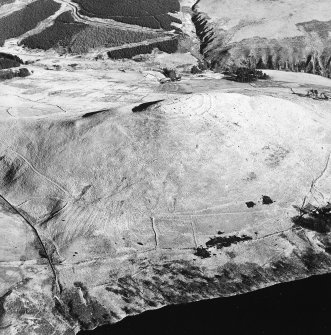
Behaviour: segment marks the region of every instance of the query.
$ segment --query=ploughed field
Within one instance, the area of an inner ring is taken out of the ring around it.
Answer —
[[[172,25],[173,22],[181,23],[181,21],[167,13],[177,13],[180,9],[180,5],[178,0],[156,0],[152,1],[148,0],[141,0],[137,1],[127,0],[115,0],[111,1],[105,0],[74,0],[80,7],[80,13],[85,16],[112,19],[119,22],[143,26],[156,29],[173,30],[174,28]]]

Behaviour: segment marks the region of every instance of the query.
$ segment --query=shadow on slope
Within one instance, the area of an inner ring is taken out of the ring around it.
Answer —
[[[288,283],[280,284],[254,292],[232,297],[209,300],[188,304],[170,306],[157,310],[145,312],[137,316],[129,317],[114,325],[100,327],[92,331],[82,331],[78,335],[134,335],[139,334],[182,335],[221,334],[219,333],[242,334],[327,334],[331,332],[331,321],[329,317],[331,310],[329,302],[331,298],[331,291],[330,287],[331,275],[329,274]]]

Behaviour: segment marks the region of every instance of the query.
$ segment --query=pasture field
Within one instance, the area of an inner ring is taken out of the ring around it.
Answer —
[[[85,53],[94,48],[103,47],[114,47],[129,43],[137,43],[149,39],[158,37],[157,33],[136,32],[123,30],[114,28],[106,28],[91,26],[81,23],[75,22],[69,11],[65,12],[58,17],[52,26],[47,28],[39,34],[33,35],[28,37],[21,42],[24,45],[32,49],[38,49],[47,50],[52,48],[55,49],[60,49],[69,53]]]
[[[24,8],[7,16],[0,18],[0,45],[3,45],[4,41],[8,39],[18,37],[22,35],[28,31],[36,27],[39,23],[55,13],[56,11],[60,9],[60,4],[55,2],[52,0],[37,0]]]
[[[154,48],[158,48],[161,51],[169,53],[173,53],[177,51],[178,49],[178,39],[173,39],[165,41],[152,43],[147,45],[143,45],[132,47],[125,48],[114,50],[108,52],[108,57],[112,58],[113,59],[121,59],[125,58],[129,59],[137,55],[142,54],[147,54],[152,52]]]
[[[171,25],[172,22],[182,23],[181,21],[167,14],[170,13],[174,13],[180,11],[180,6],[178,0],[152,0],[154,1],[146,0],[135,1],[123,0],[115,0],[111,1],[105,0],[74,0],[80,7],[80,12],[84,15],[92,17],[97,17],[116,20],[116,21],[131,24],[157,29],[171,30],[174,29]]]

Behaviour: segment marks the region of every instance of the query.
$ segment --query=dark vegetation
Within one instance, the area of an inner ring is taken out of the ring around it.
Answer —
[[[90,295],[87,287],[83,283],[79,282],[75,282],[73,287],[69,289],[65,289],[61,294],[61,300],[59,299],[56,300],[55,309],[62,315],[70,322],[78,321],[78,322],[83,329],[93,328],[100,324],[104,323],[111,322],[111,316],[105,308],[94,298]],[[83,302],[81,297],[85,300]]]
[[[206,248],[202,246],[198,246],[200,247],[197,247],[196,252],[194,254],[199,257],[205,259],[203,258],[207,258],[211,257],[211,252]]]
[[[158,335],[202,335],[206,334],[257,335],[310,335],[314,334],[325,335],[331,333],[331,308],[330,304],[331,294],[330,284],[331,280],[331,275],[327,274],[287,283],[283,283],[249,293],[225,298],[212,299],[186,304],[174,305],[151,311],[145,312],[136,316],[130,316],[116,324],[103,326],[91,331],[81,331],[78,335],[135,335],[139,334],[154,335],[157,331]]]
[[[198,61],[198,65],[194,65],[191,69],[191,71],[190,69],[191,74],[200,74],[205,71],[208,70],[208,66],[207,62],[199,60]]]
[[[167,14],[168,13],[174,13],[180,10],[179,0],[152,0],[154,1],[146,0],[134,1],[126,0],[73,0],[80,5],[80,10],[81,14],[92,17],[97,17],[116,20],[116,21],[131,24],[158,29],[170,30],[174,29],[171,25],[172,22],[176,22],[181,23],[181,21]]]
[[[158,100],[156,101],[146,102],[134,107],[132,110],[132,112],[140,112],[144,111],[149,107],[154,105],[160,102],[165,101],[163,100]]]
[[[194,23],[196,29],[196,33],[197,35],[200,40],[200,53],[203,54],[210,43],[214,41],[215,37],[213,32],[212,29],[208,29],[208,22],[204,15],[196,11],[195,6],[193,8],[192,22]]]
[[[238,82],[247,83],[257,81],[258,79],[263,80],[269,79],[269,76],[268,76],[260,70],[254,69],[256,68],[240,67],[234,67],[223,73],[226,75],[225,79],[234,81]]]
[[[83,23],[75,22],[70,12],[66,12],[57,17],[53,25],[47,28],[38,34],[30,36],[23,40],[22,44],[32,49],[40,49],[47,50],[53,48],[60,52],[63,52],[79,54],[88,52],[91,49],[101,47],[114,47],[129,43],[135,43],[157,37],[158,33],[152,33],[128,31],[114,28],[105,28],[90,26]]]
[[[0,6],[3,5],[12,3],[16,0],[0,0]]]
[[[191,69],[191,71],[190,69],[191,74],[201,74],[203,71],[201,69],[200,70],[198,66],[194,65]]]
[[[233,235],[231,236],[217,236],[210,239],[206,244],[207,247],[212,247],[216,246],[217,249],[222,249],[222,248],[231,246],[232,244],[236,244],[240,242],[251,240],[252,240],[252,237],[245,235],[239,236]]]
[[[262,204],[267,205],[274,203],[274,202],[269,196],[263,195],[262,198]]]
[[[17,37],[22,35],[28,31],[34,28],[42,21],[52,15],[60,8],[60,4],[55,2],[51,0],[38,0],[26,6],[26,7],[7,16],[0,18],[0,45],[3,45],[4,41],[11,38]]]
[[[300,214],[301,215],[295,216],[292,220],[296,226],[297,225],[306,229],[312,230],[321,233],[327,233],[331,232],[331,203],[329,203],[323,207],[316,207],[312,205],[308,204],[305,208],[299,208]]]
[[[20,58],[14,55],[9,54],[0,52],[0,70],[15,67],[19,67],[23,62]]]
[[[256,204],[252,201],[248,201],[247,203],[246,201],[246,206],[249,208],[253,208]]]
[[[229,66],[241,66],[238,64],[243,58],[249,63],[251,68],[262,69],[280,70],[296,72],[302,72],[320,75],[331,78],[331,38],[325,39],[310,37],[298,36],[300,37],[287,38],[280,40],[274,39],[270,40],[263,38],[250,38],[226,47],[207,48],[203,54],[210,64],[211,68],[217,71],[221,71],[225,69]],[[320,46],[315,46],[320,43]]]
[[[70,44],[71,39],[78,33],[88,27],[84,24],[80,23],[75,23],[72,17],[70,12],[64,12],[56,18],[54,24],[42,31],[38,34],[30,36],[22,40],[21,44],[26,46],[32,49],[38,49],[47,50],[53,48],[67,48]]]
[[[84,53],[91,49],[101,47],[115,47],[120,46],[124,44],[141,42],[150,39],[157,38],[158,34],[154,33],[139,31],[131,31],[119,29],[112,28],[108,28],[96,27],[91,26],[81,31],[76,35],[74,37],[70,44],[70,52],[75,53]]]
[[[88,118],[94,115],[109,111],[110,110],[105,109],[103,110],[102,110],[91,112],[86,113],[82,115],[82,118]]]
[[[178,39],[173,39],[160,42],[155,42],[147,45],[143,45],[132,47],[128,47],[120,49],[113,50],[108,52],[108,56],[113,59],[120,59],[127,58],[129,59],[137,55],[141,54],[145,54],[152,53],[153,49],[157,48],[161,51],[169,53],[173,53],[177,51],[178,47]]]
[[[327,100],[331,99],[327,93],[325,92],[320,92],[319,94],[318,90],[314,89],[312,89],[308,90],[306,94],[298,93],[293,91],[295,90],[291,89],[292,93],[301,97],[306,97],[311,98],[315,100]]]
[[[231,246],[231,245],[250,240],[252,240],[252,237],[245,235],[239,236],[235,235],[231,235],[229,236],[216,236],[212,238],[210,238],[210,240],[206,242],[206,247],[202,246],[197,247],[197,248],[194,254],[199,257],[202,258],[206,258],[211,257],[211,253],[208,248],[217,247],[215,248],[220,249],[225,248]],[[218,231],[218,235],[223,235],[223,231]]]
[[[164,68],[162,71],[162,72],[165,77],[170,79],[170,81],[179,81],[181,80],[181,76],[173,69]]]
[[[227,43],[229,32],[224,31],[218,31],[217,37],[212,26],[208,21],[208,17],[204,14],[199,12],[197,7],[198,1],[193,7],[192,21],[195,25],[197,35],[200,40],[200,51],[211,69],[221,72],[225,70],[230,66],[240,67],[240,62],[244,59],[251,64],[250,68],[280,70],[311,73],[331,78],[331,21],[319,21],[315,20],[296,24],[300,30],[305,32],[305,36],[298,36],[279,39],[270,39],[258,37],[246,38],[239,42],[231,43]]]
[[[26,77],[32,74],[30,72],[27,68],[21,68],[17,70],[8,69],[6,70],[0,70],[0,81],[2,80],[6,80],[11,79],[15,77]]]

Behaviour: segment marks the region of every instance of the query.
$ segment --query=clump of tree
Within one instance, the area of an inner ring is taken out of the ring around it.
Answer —
[[[238,82],[246,83],[253,82],[259,80],[265,80],[270,79],[268,75],[262,71],[255,68],[245,67],[236,67],[228,70],[223,73],[226,75],[226,79]]]
[[[8,69],[14,67],[19,67],[23,62],[20,58],[14,55],[9,54],[0,52],[0,70],[4,69]]]
[[[177,74],[176,70],[172,69],[164,68],[162,70],[163,75],[167,78],[169,79],[166,81],[172,81],[172,82],[176,81],[180,81],[181,80],[181,76],[178,74]]]
[[[191,74],[201,74],[203,71],[201,69],[200,70],[198,66],[194,65],[191,69]]]
[[[15,77],[26,77],[32,74],[30,72],[27,68],[21,68],[17,70],[10,69],[2,70],[0,70],[0,80],[6,80],[11,79]]]
[[[206,248],[202,246],[198,246],[194,254],[199,257],[202,258],[207,258],[211,257],[211,252]]]
[[[205,60],[204,62],[203,62],[199,60],[197,65],[194,65],[191,69],[191,74],[200,74],[205,71],[208,70],[208,66]]]
[[[301,97],[306,97],[311,98],[315,100],[327,100],[331,99],[331,97],[325,92],[317,92],[319,91],[315,89],[311,89],[306,92],[306,94],[299,93],[295,92],[291,87],[291,91],[292,93]]]

